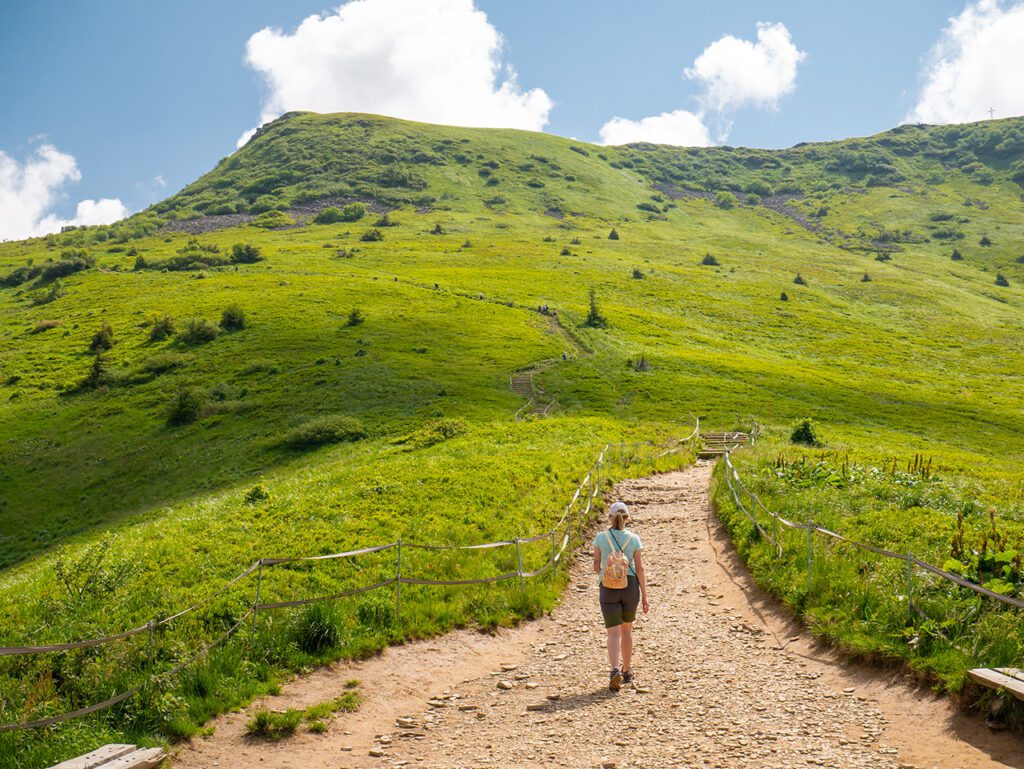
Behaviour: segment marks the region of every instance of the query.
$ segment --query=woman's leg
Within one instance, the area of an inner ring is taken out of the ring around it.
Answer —
[[[620,645],[620,641],[621,635],[620,630],[622,626],[621,625],[607,628],[607,649],[610,668],[615,669],[619,667]]]
[[[620,635],[619,644],[621,649],[622,665],[622,671],[631,671],[631,663],[633,647],[632,626],[633,622],[624,622],[620,627]]]

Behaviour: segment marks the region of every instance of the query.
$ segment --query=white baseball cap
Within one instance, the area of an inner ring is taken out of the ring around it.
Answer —
[[[616,501],[609,507],[608,512],[609,516],[613,516],[620,512],[628,516],[629,512],[628,506],[623,501]]]

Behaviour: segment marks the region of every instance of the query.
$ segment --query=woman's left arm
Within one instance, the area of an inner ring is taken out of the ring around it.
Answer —
[[[649,605],[647,597],[647,589],[645,573],[643,565],[642,550],[637,550],[634,554],[634,562],[635,570],[641,593],[641,599],[642,609],[645,614],[649,612]]]
[[[593,558],[593,570],[595,574],[599,574],[601,570],[602,560],[602,554],[600,548],[594,545]]]

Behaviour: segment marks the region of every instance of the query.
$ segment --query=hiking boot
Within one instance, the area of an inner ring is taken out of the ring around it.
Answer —
[[[622,676],[622,682],[625,684],[632,684],[634,679],[634,674],[632,670],[627,671],[623,671]]]
[[[609,689],[613,691],[618,691],[621,687],[624,678],[618,668],[613,668],[610,674],[609,685]]]

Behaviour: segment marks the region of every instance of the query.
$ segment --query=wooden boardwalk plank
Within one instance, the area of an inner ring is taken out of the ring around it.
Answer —
[[[150,748],[137,750],[132,753],[122,756],[102,765],[99,769],[152,769],[160,764],[164,757],[164,753],[162,749],[158,748]]]
[[[1024,700],[1024,681],[1005,674],[996,670],[984,668],[968,670],[969,677],[976,682],[989,688],[1004,689],[1014,695],[1017,699]]]
[[[48,769],[94,769],[110,761],[131,753],[136,750],[136,746],[129,744],[107,744],[96,750],[89,753],[63,762],[53,766]]]

